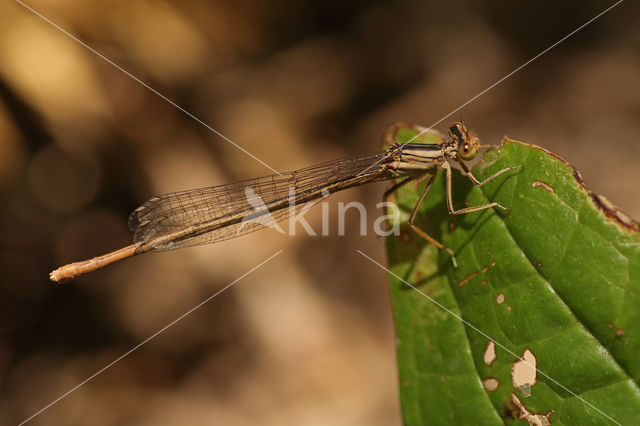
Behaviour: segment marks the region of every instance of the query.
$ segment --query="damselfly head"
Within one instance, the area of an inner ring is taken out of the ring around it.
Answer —
[[[475,157],[480,146],[479,138],[470,132],[462,122],[456,122],[451,125],[449,129],[449,133],[455,143],[457,141],[457,156],[461,159],[467,161],[471,160]]]

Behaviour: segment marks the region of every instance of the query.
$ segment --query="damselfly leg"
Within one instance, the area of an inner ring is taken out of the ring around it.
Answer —
[[[395,184],[384,193],[384,198],[385,202],[389,196],[403,186],[413,181],[421,181],[428,177],[427,185],[422,192],[411,213],[407,222],[413,231],[421,237],[438,248],[447,252],[451,257],[452,262],[455,268],[457,268],[457,262],[453,250],[445,246],[414,224],[415,218],[419,209],[432,185],[435,179],[435,175],[425,174],[427,175],[411,176],[406,178]],[[444,161],[439,167],[445,170],[446,184],[446,194],[447,208],[450,214],[455,215],[470,213],[484,210],[493,207],[500,208],[504,210],[509,210],[497,202],[493,202],[481,205],[464,208],[456,210],[453,206],[452,191],[452,175],[451,168],[448,162]],[[480,181],[474,176],[469,168],[463,162],[458,160],[466,175],[473,184],[480,187],[506,172],[514,169],[521,168],[521,165],[509,167],[503,169],[495,173],[484,180]]]

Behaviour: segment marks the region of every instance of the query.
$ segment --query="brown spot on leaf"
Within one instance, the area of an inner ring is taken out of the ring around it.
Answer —
[[[488,377],[483,380],[483,382],[484,388],[488,391],[494,391],[498,389],[500,384],[500,383],[498,379],[493,377]]]
[[[539,150],[555,158],[573,170],[573,175],[575,180],[583,190],[587,192],[596,207],[600,210],[609,218],[622,228],[628,231],[635,232],[640,232],[640,224],[620,211],[604,197],[594,193],[586,187],[583,177],[575,167],[558,155],[538,146],[510,139],[505,137],[502,142],[502,146],[506,142],[519,144],[530,148]]]
[[[538,180],[534,180],[531,187],[536,188],[542,187],[543,188],[550,193],[554,194],[553,193],[555,192],[552,186],[551,186],[544,182]]]
[[[499,304],[503,304],[505,300],[505,296],[504,293],[499,293],[496,297],[496,302]]]
[[[470,274],[462,280],[457,284],[457,287],[461,287],[463,286],[472,279],[476,277],[478,274],[478,272],[477,271]]]
[[[523,353],[522,357],[514,362],[511,371],[512,381],[513,387],[520,389],[525,397],[530,396],[530,390],[537,382],[537,360],[533,353],[527,348]]]
[[[449,222],[449,232],[452,233],[455,229],[455,225],[456,227],[455,221],[451,220]]]
[[[551,425],[550,417],[555,412],[552,410],[544,414],[538,413],[534,413],[530,412],[518,398],[515,393],[511,393],[510,396],[509,406],[514,416],[515,417],[522,420],[526,420],[530,426],[547,426]]]
[[[494,267],[495,267],[497,263],[494,259],[491,263],[491,266]]]
[[[481,271],[482,273],[486,273],[488,271],[489,267],[488,265],[484,267],[483,267]]]
[[[616,334],[617,336],[621,336],[624,335],[624,330],[620,328],[616,328]]]
[[[590,196],[594,203],[606,216],[625,228],[636,232],[640,232],[640,224],[632,219],[624,213],[619,210],[607,199],[603,195],[594,194],[590,192]]]
[[[495,343],[492,339],[488,343],[483,355],[483,360],[486,365],[489,366],[494,362],[497,357],[495,347]]]
[[[487,280],[483,280],[482,283],[485,287],[488,283]]]
[[[538,266],[538,267],[542,267],[542,262],[535,260],[532,262]]]

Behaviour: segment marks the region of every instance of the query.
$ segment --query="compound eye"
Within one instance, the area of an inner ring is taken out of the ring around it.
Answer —
[[[477,146],[466,142],[462,144],[462,146],[458,156],[464,160],[470,160],[474,158],[476,156],[477,152]]]

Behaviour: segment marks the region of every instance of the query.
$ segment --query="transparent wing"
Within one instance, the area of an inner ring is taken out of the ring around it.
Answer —
[[[134,232],[134,242],[143,242],[154,250],[168,250],[226,240],[277,224],[311,203],[315,204],[331,193],[357,185],[387,178],[382,171],[384,165],[391,160],[383,153],[352,159],[334,161],[279,175],[266,176],[230,184],[170,193],[152,198],[132,212],[128,220],[129,228]]]

